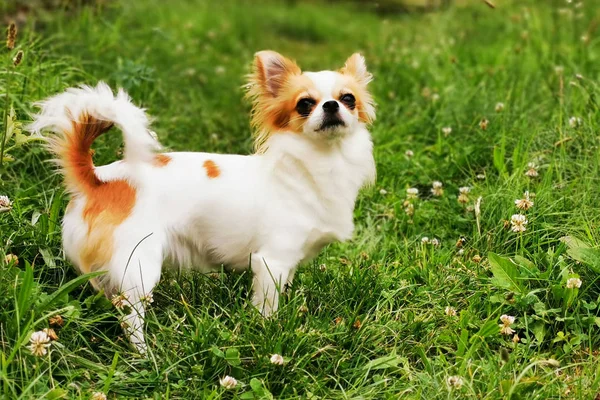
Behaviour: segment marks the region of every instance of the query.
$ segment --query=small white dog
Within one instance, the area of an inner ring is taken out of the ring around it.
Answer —
[[[51,150],[57,155],[71,199],[64,216],[63,237],[65,253],[81,272],[108,271],[92,283],[119,304],[129,303],[131,311],[124,323],[133,344],[141,353],[146,350],[143,329],[144,308],[151,298],[151,292],[160,279],[162,264],[166,260],[177,266],[196,268],[205,272],[219,270],[222,265],[237,271],[251,267],[253,274],[253,303],[266,316],[277,310],[280,287],[291,282],[298,265],[313,258],[329,243],[349,239],[353,231],[353,211],[359,189],[374,180],[376,171],[372,153],[373,145],[366,127],[375,117],[373,100],[366,87],[372,78],[360,54],[353,54],[339,71],[302,72],[294,62],[273,51],[257,52],[248,87],[253,104],[252,122],[256,130],[256,154],[249,156],[185,152],[159,153],[160,145],[148,127],[148,119],[144,111],[132,104],[127,94],[120,89],[116,97],[107,85],[70,89],[39,104],[41,110],[30,127],[34,132],[49,129],[58,134],[49,138]],[[125,147],[123,160],[99,167],[93,166],[91,146],[95,139],[110,129],[114,124],[123,132]]]

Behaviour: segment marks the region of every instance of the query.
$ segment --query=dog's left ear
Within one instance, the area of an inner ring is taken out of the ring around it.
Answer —
[[[372,79],[372,74],[367,71],[366,63],[364,57],[358,53],[354,53],[347,59],[344,66],[341,70],[342,73],[353,75],[357,82],[366,86]]]

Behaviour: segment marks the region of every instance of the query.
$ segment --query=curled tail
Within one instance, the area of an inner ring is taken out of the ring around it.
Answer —
[[[148,118],[144,111],[134,105],[128,95],[121,88],[115,96],[109,86],[101,81],[96,87],[82,86],[78,88],[72,88],[37,104],[41,109],[27,129],[36,132],[47,129],[58,134],[49,138],[49,149],[57,155],[59,163],[62,167],[68,189],[73,192],[80,192],[98,186],[102,183],[95,174],[92,159],[91,146],[94,140],[115,125],[122,130],[125,144],[124,161],[129,163],[152,162],[155,152],[161,147],[148,129]]]

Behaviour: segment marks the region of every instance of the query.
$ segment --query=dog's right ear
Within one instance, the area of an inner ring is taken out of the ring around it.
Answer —
[[[262,94],[268,95],[276,98],[282,88],[291,75],[300,75],[301,71],[295,62],[274,51],[267,50],[258,52],[255,54],[253,74],[251,76],[251,83],[259,86],[261,90]]]

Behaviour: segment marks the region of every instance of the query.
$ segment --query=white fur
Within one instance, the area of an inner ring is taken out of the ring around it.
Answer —
[[[359,189],[376,178],[370,135],[365,126],[344,107],[340,107],[346,125],[342,134],[326,138],[313,134],[278,132],[270,136],[266,153],[249,156],[183,152],[166,154],[173,160],[161,168],[148,161],[158,145],[147,132],[147,116],[133,105],[122,90],[115,98],[107,86],[101,83],[95,88],[71,89],[42,103],[42,111],[31,126],[35,130],[50,128],[55,131],[69,129],[71,121],[67,108],[74,116],[83,111],[115,122],[123,130],[125,141],[125,160],[95,168],[95,174],[102,180],[126,179],[135,187],[137,194],[134,211],[114,232],[114,253],[108,265],[104,266],[108,273],[103,285],[129,294],[136,315],[131,315],[132,341],[141,352],[145,350],[142,327],[143,307],[138,299],[146,293],[150,293],[159,280],[162,264],[167,258],[175,266],[210,271],[218,270],[222,264],[234,270],[244,270],[250,265],[253,272],[253,303],[267,316],[277,309],[280,288],[292,279],[298,265],[315,257],[326,244],[351,238],[353,230],[353,210]],[[80,261],[78,253],[89,229],[81,216],[86,197],[78,195],[64,217],[63,236],[66,255],[77,265]],[[325,101],[332,98],[334,72],[309,73]],[[207,160],[212,160],[221,171],[218,177],[210,179],[202,165]]]

